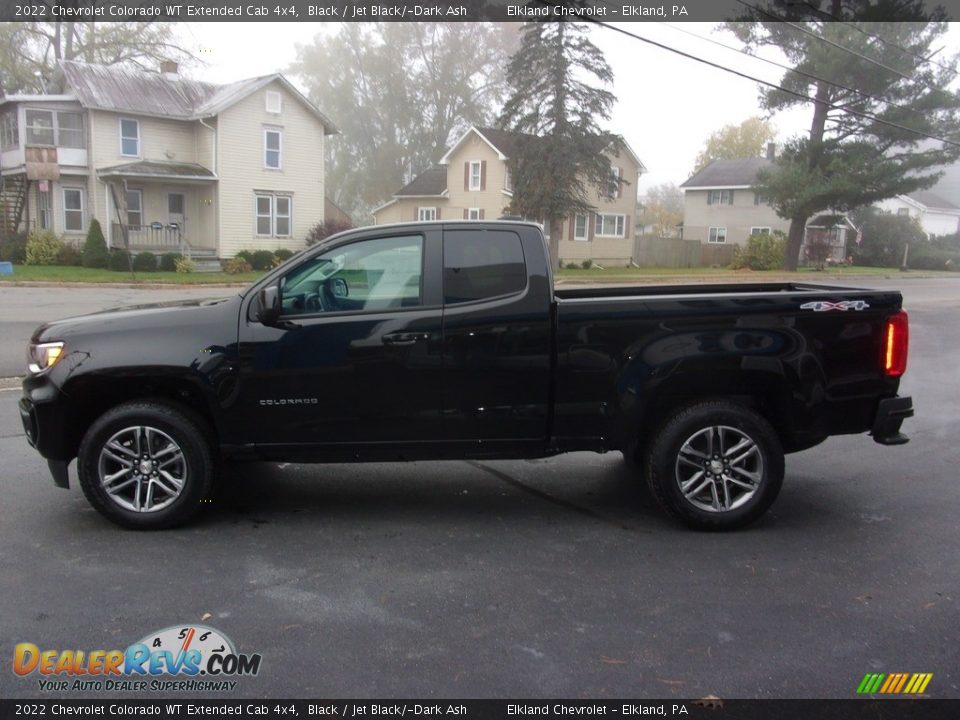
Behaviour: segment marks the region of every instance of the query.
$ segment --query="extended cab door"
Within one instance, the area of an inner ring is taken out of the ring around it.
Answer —
[[[543,241],[537,227],[524,225],[475,227],[462,223],[445,226],[443,238],[443,329],[444,339],[445,437],[457,444],[462,442],[467,454],[507,452],[523,442],[541,447],[548,434],[551,375],[551,292]]]
[[[267,327],[246,315],[240,319],[240,406],[249,423],[247,441],[259,445],[291,445],[348,456],[390,455],[403,445],[436,438],[442,425],[442,389],[438,379],[442,362],[440,274],[440,229],[416,228],[370,231],[339,243],[303,261],[279,279],[283,312],[278,327]]]

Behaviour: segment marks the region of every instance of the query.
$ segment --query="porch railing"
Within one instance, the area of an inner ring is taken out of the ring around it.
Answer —
[[[156,223],[151,225],[127,226],[130,250],[144,250],[177,251],[186,256],[190,255],[190,244],[183,236],[180,228],[174,225],[163,225]],[[112,243],[114,247],[122,248],[124,244],[124,227],[118,223],[112,223]]]

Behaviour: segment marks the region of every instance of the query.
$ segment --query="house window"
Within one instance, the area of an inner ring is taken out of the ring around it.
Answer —
[[[38,213],[38,221],[41,229],[52,229],[52,194],[49,181],[42,181],[42,185],[45,184],[46,188],[45,190],[38,189],[37,195]]]
[[[265,98],[265,111],[272,114],[280,114],[282,107],[282,97],[280,93],[275,91],[267,91]]]
[[[750,230],[750,235],[769,235],[771,232],[771,228],[764,226],[753,226]]]
[[[758,206],[762,204],[763,205],[769,205],[769,201],[767,197],[759,193],[754,193],[754,205]]]
[[[624,237],[625,225],[625,216],[621,214],[597,214],[595,224],[595,233],[597,236],[620,237]]]
[[[588,231],[588,216],[579,214],[575,216],[574,227],[574,239],[580,241],[586,241],[588,238],[587,229]]]
[[[127,225],[132,229],[138,229],[143,225],[142,192],[139,190],[128,190],[125,194],[127,209]]]
[[[437,219],[437,212],[436,207],[419,207],[418,210],[418,217],[417,215],[419,221],[432,221]]]
[[[3,114],[0,118],[0,149],[4,150],[19,147],[19,139],[18,116],[16,109]]]
[[[505,165],[504,185],[504,189],[512,192],[513,188],[512,183],[512,175],[509,167]]]
[[[264,129],[264,167],[267,169],[281,169],[282,135],[282,131],[275,129]]]
[[[712,190],[708,192],[707,200],[709,205],[733,205],[734,191],[732,190]]]
[[[26,145],[55,145],[54,114],[52,111],[27,109],[25,113],[26,125]]]
[[[84,148],[83,117],[81,113],[73,112],[56,112],[56,129],[57,139],[56,144],[61,147],[68,148]]]
[[[256,235],[263,237],[290,237],[292,233],[292,200],[290,196],[259,193],[255,195],[255,215]]]
[[[482,210],[479,208],[468,208],[467,220],[482,220]]]
[[[120,123],[121,155],[129,157],[140,157],[140,125],[138,120],[133,119],[121,118]]]
[[[607,194],[610,199],[615,199],[620,197],[621,185],[621,169],[615,166],[611,166],[610,171],[610,177],[608,185],[608,192]]]
[[[477,191],[481,190],[482,182],[482,161],[471,161],[469,164],[469,184],[468,189],[471,191]]]
[[[719,244],[725,243],[726,237],[726,227],[710,227],[709,230],[708,243]]]
[[[909,209],[907,208],[899,208],[897,211],[897,215],[900,216],[909,216]]]
[[[64,230],[68,232],[83,232],[84,228],[84,191],[80,188],[62,188],[63,208],[63,222]]]

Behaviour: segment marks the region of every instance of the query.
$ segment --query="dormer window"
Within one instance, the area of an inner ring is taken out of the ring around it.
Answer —
[[[120,118],[120,131],[121,155],[127,157],[140,157],[140,128],[139,121],[135,119]]]
[[[267,91],[265,98],[265,109],[267,113],[276,114],[280,114],[282,109],[282,98],[281,93],[274,91]]]

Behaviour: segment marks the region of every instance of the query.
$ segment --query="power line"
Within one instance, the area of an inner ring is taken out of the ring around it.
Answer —
[[[593,18],[588,18],[589,22],[625,35],[640,41],[723,71],[786,93],[794,96],[804,101],[817,104],[821,102],[808,95],[786,88],[782,86],[747,74],[650,39],[613,25]],[[883,119],[871,114],[855,110],[831,103],[822,103],[830,109],[840,110],[848,114],[920,136],[935,140],[951,146],[960,148],[960,143],[933,135],[925,132]]]
[[[906,111],[917,113],[923,115],[923,111],[876,96],[856,88],[851,87],[790,66],[773,60],[749,53],[742,49],[721,42],[715,39],[697,34],[683,28],[667,23],[663,23],[666,27],[690,36],[713,44],[726,49],[766,63],[818,82],[823,82],[843,90],[857,94],[865,98],[884,103],[890,106]]]
[[[740,4],[755,11],[767,16],[777,22],[783,23],[790,27],[853,56],[861,59],[869,63],[901,77],[905,79],[912,79],[910,75],[905,74],[898,70],[876,60],[850,49],[842,45],[820,35],[802,26],[792,22],[774,13],[770,12],[743,0],[735,0]]]
[[[960,75],[954,68],[936,61],[932,60],[932,56],[926,57],[885,38],[878,34],[868,32],[853,22],[847,21],[837,17],[825,10],[822,10],[808,1],[803,3],[816,12],[829,18],[830,20],[841,23],[866,36],[910,56],[923,63],[933,65],[941,69],[951,73],[955,77]]]

